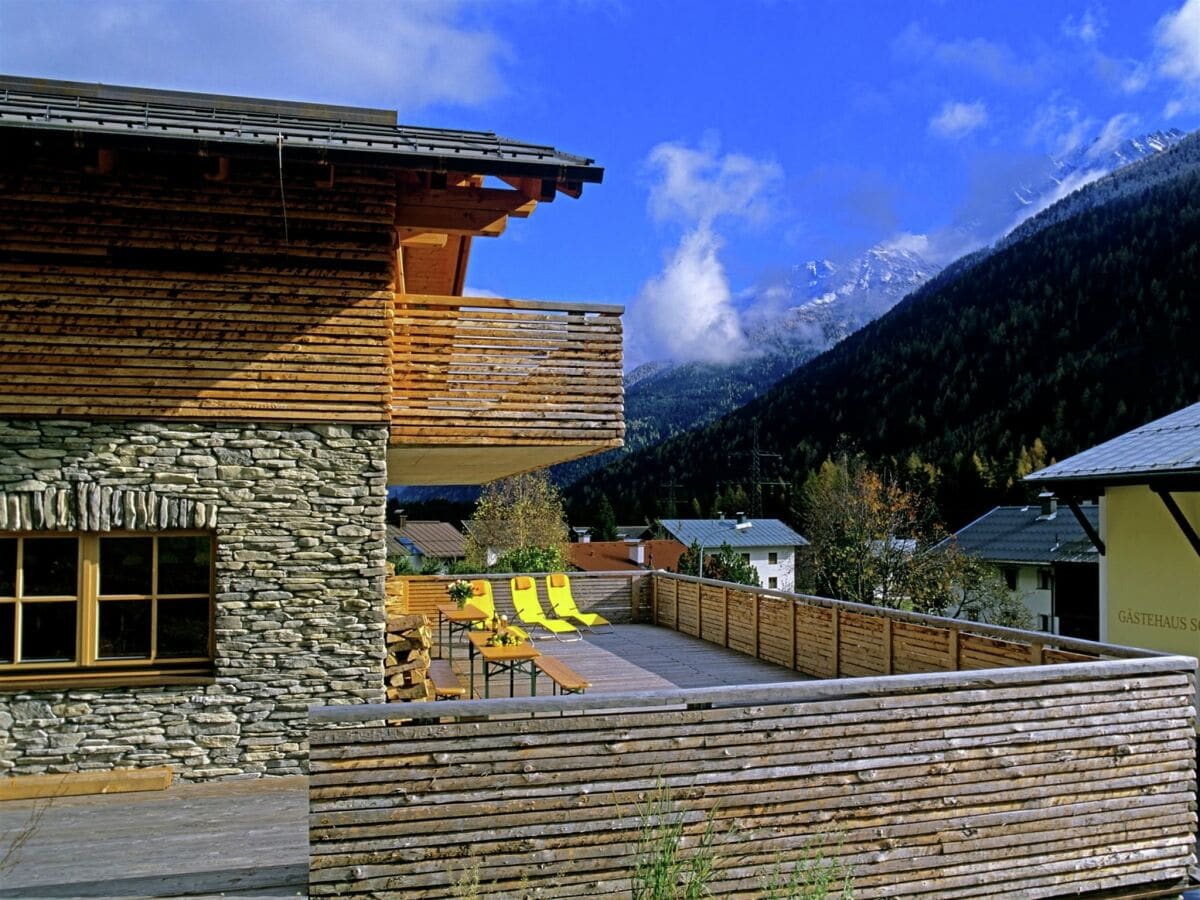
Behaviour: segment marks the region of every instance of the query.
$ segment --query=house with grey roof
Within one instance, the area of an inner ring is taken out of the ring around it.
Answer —
[[[673,537],[687,547],[696,542],[704,551],[713,550],[726,543],[755,568],[764,587],[792,592],[795,587],[795,559],[797,548],[807,545],[808,541],[779,519],[752,519],[739,514],[735,519],[663,519],[660,524]]]
[[[1057,492],[1084,526],[1082,498],[1099,496],[1099,524],[1089,534],[1099,553],[1099,639],[1200,657],[1200,406],[1198,402],[1030,475],[1027,480]]]
[[[1038,505],[996,507],[957,531],[943,542],[942,546],[953,546],[965,553],[995,565],[1002,573],[1009,589],[1015,592],[1034,616],[1039,630],[1092,640],[1099,637],[1098,608],[1098,550],[1071,511],[1060,509],[1056,498],[1047,493]],[[1080,511],[1094,529],[1099,527],[1099,507],[1093,503],[1080,503]]]
[[[388,524],[385,538],[389,560],[405,558],[414,570],[419,571],[430,561],[444,564],[459,561],[465,558],[464,535],[450,523],[438,521],[411,521],[400,515],[395,521]]]

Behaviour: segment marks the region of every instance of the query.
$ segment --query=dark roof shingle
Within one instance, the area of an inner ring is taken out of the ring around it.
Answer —
[[[1176,475],[1200,475],[1200,402],[1135,429],[1027,476],[1026,480],[1039,483],[1084,482],[1126,481]]]
[[[561,181],[601,182],[604,171],[589,159],[561,152],[554,148],[502,138],[493,133],[397,125],[393,111],[105,85],[0,76],[0,128],[99,134],[114,140],[129,139],[201,143],[212,148],[223,146],[275,152],[281,142],[284,153],[310,149],[322,158],[349,157],[395,167],[549,178]]]
[[[961,529],[942,544],[955,543],[963,552],[991,562],[1004,563],[1049,564],[1056,562],[1098,562],[1098,552],[1074,516],[1068,509],[1060,508],[1050,516],[1044,516],[1039,506],[1006,506],[995,508]],[[1080,504],[1080,510],[1095,529],[1099,529],[1099,508],[1094,504]]]

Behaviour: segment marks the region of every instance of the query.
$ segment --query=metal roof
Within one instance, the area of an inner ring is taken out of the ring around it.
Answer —
[[[590,159],[565,153],[551,147],[510,140],[492,133],[398,125],[394,111],[26,78],[0,75],[0,127],[72,134],[97,134],[113,141],[200,143],[210,150],[229,149],[276,152],[281,141],[284,153],[310,152],[318,158],[347,158],[401,168],[552,178],[558,181],[601,182],[604,170]]]
[[[1171,476],[1200,476],[1200,402],[1126,433],[1027,476],[1026,480],[1036,482],[1061,482],[1076,481],[1141,483]]]
[[[1056,562],[1098,562],[1099,554],[1070,510],[1061,506],[1049,516],[1043,515],[1040,506],[1004,506],[995,508],[961,529],[941,545],[953,542],[964,552],[991,562],[1046,565]],[[1095,529],[1099,529],[1099,509],[1097,504],[1080,504],[1080,510]]]
[[[660,525],[686,546],[696,542],[707,548],[719,546],[726,543],[735,548],[804,546],[808,543],[806,539],[778,519],[747,519],[749,527],[737,528],[737,521],[733,519],[706,520],[676,519],[663,519]]]
[[[411,521],[402,526],[391,524],[387,526],[388,554],[408,555],[414,546],[421,556],[442,559],[453,559],[462,558],[465,554],[463,535],[449,523],[434,521]]]

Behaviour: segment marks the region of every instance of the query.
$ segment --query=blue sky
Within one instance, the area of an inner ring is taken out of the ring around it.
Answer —
[[[137,2],[0,0],[0,71],[13,74],[397,108],[406,123],[490,130],[593,157],[606,167],[605,184],[588,188],[579,202],[563,197],[493,241],[477,240],[468,286],[508,296],[625,303],[628,329],[685,357],[690,347],[666,322],[692,321],[693,344],[712,344],[750,287],[769,283],[809,257],[844,259],[879,241],[915,242],[937,256],[954,250],[919,244],[1005,193],[1031,162],[1101,136],[1107,141],[1169,126],[1188,131],[1200,126],[1200,0],[1144,0],[1101,3],[830,0],[826,2],[531,0],[392,2],[369,0],[141,0]]]

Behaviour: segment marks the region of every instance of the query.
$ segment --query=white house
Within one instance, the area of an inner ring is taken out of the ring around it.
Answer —
[[[807,545],[807,540],[778,519],[750,519],[741,514],[735,519],[666,519],[661,521],[662,527],[685,546],[696,543],[706,552],[714,550],[727,543],[757,570],[762,587],[787,591],[795,590],[795,556],[798,547]]]

